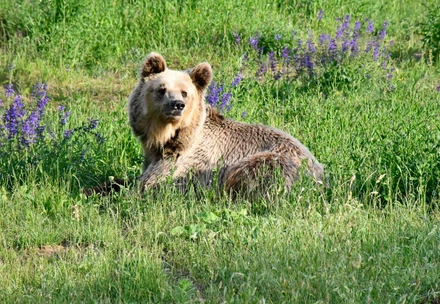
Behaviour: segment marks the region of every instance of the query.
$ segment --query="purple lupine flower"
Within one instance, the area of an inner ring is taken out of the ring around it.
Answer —
[[[222,111],[226,109],[229,105],[230,100],[232,95],[230,92],[227,92],[222,95],[220,106],[220,110],[222,110]]]
[[[18,132],[19,123],[26,112],[22,101],[22,96],[20,95],[16,95],[13,102],[3,116],[4,126],[8,132],[8,139],[10,139],[16,136]]]
[[[309,52],[313,54],[314,53],[316,52],[316,49],[311,39],[308,39],[307,42],[307,47]]]
[[[239,72],[234,78],[231,84],[232,87],[235,87],[239,85],[243,77],[241,72]]]
[[[257,78],[260,78],[267,72],[268,68],[266,64],[267,63],[262,63],[262,65],[261,65],[259,70],[256,73]]]
[[[328,40],[330,39],[330,35],[326,34],[321,34],[319,38],[319,44],[322,45]]]
[[[336,38],[339,39],[343,39],[344,36],[347,36],[348,32],[347,30],[349,29],[349,25],[351,17],[348,13],[344,18],[344,20],[342,24],[338,27],[336,34]]]
[[[251,37],[249,41],[249,43],[254,50],[258,50],[258,47],[259,37],[260,39],[259,35],[258,35]]]
[[[341,47],[342,52],[345,52],[350,49],[351,43],[351,41],[347,40],[345,41],[343,41]]]
[[[352,39],[350,43],[350,47],[351,53],[354,57],[355,56],[358,54],[359,50],[358,43],[356,39]]]
[[[235,32],[233,34],[235,41],[236,44],[239,45],[241,41],[241,38],[239,33]]]
[[[39,114],[40,112],[38,109],[34,111],[22,122],[21,136],[20,141],[23,146],[29,146],[35,142],[37,134],[36,131],[39,125],[40,118]]]
[[[360,31],[361,23],[360,21],[356,21],[355,24],[352,37],[357,40],[360,36]]]
[[[374,45],[376,44],[375,40],[371,41],[367,41],[366,46],[365,52],[367,53],[370,52],[373,46]]]
[[[365,73],[365,77],[368,79],[372,78],[371,77],[371,75],[367,73],[366,75]]]
[[[304,59],[304,67],[305,67],[309,70],[309,74],[311,75],[313,71],[314,65],[312,61],[310,56],[308,55],[306,55]]]
[[[223,91],[224,90],[224,86],[223,85],[219,85],[219,87],[215,81],[208,87],[208,91],[205,99],[212,107],[216,106],[219,101],[220,95]]]
[[[70,130],[65,130],[63,133],[64,138],[66,139],[70,139],[74,132],[74,130],[72,129],[68,129]]]
[[[440,94],[440,85],[438,85],[437,90]]]
[[[318,21],[322,20],[324,15],[324,13],[323,9],[320,9],[318,12],[318,18],[317,16]]]
[[[270,67],[273,73],[277,72],[276,71],[277,65],[277,63],[274,52],[272,51],[271,51],[268,56],[269,56],[269,61]]]
[[[0,98],[0,107],[4,106],[3,105],[3,102]]]
[[[297,43],[298,49],[301,49],[302,45],[302,40],[300,39],[298,39]]]
[[[374,46],[373,55],[374,61],[377,61],[379,58],[380,53],[379,50],[379,44],[375,43]]]
[[[287,46],[285,46],[282,50],[281,55],[283,59],[288,60],[289,60],[290,56],[289,55],[289,50]]]
[[[37,138],[40,140],[44,138],[44,132],[46,128],[45,126],[38,126],[36,129]]]
[[[89,125],[84,128],[85,131],[90,131],[96,129],[98,125],[99,121],[99,119],[95,119],[89,118],[88,117]],[[70,112],[69,113],[70,115]]]
[[[72,112],[68,111],[64,113],[63,114],[60,120],[60,125],[63,126],[67,123],[68,118],[70,117],[71,113]]]
[[[60,112],[64,112],[65,108],[64,106],[60,105],[59,107],[58,105],[58,109]]]
[[[243,111],[241,115],[242,118],[245,118],[247,116],[247,112],[245,111]],[[440,86],[439,87],[440,89]]]
[[[9,98],[10,97],[14,94],[14,85],[11,83],[9,84],[5,87],[5,96]]]
[[[386,20],[383,25],[381,31],[379,35],[379,39],[382,40],[385,38],[386,34],[386,30],[389,24],[390,23]]]
[[[335,39],[331,38],[330,39],[328,47],[328,52],[329,50],[330,54],[332,54],[336,53],[337,49],[337,45]]]
[[[393,46],[395,41],[393,40],[392,40],[389,42],[389,46],[392,47]]]
[[[366,33],[372,33],[374,30],[374,24],[372,20],[369,20],[368,23],[366,30]]]
[[[390,85],[389,89],[390,91],[394,91],[395,87],[394,85]]]
[[[274,39],[276,40],[274,41],[280,41],[282,37],[280,34],[276,34]]]

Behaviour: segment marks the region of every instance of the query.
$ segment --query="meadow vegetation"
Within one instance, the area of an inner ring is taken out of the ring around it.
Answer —
[[[308,1],[287,0],[265,1],[124,0],[114,1],[57,0],[29,1],[4,0],[0,4],[0,172],[0,303],[71,302],[345,303],[438,303],[440,297],[440,67],[439,63],[440,29],[435,1]],[[291,193],[286,193],[277,185],[261,199],[233,201],[225,194],[211,189],[195,189],[181,194],[173,185],[141,196],[128,189],[108,197],[85,197],[80,189],[96,185],[112,177],[134,178],[141,172],[142,152],[128,125],[127,98],[137,80],[138,70],[145,56],[152,50],[163,54],[172,69],[186,69],[206,60],[212,64],[215,76],[205,99],[230,119],[274,126],[291,134],[304,143],[325,166],[329,188],[316,187],[308,178],[300,179]]]

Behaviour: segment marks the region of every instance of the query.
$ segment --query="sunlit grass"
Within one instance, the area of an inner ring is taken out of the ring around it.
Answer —
[[[32,85],[40,81],[47,84],[48,102],[42,122],[55,134],[29,146],[20,142],[20,135],[12,140],[4,128],[0,134],[0,302],[121,302],[360,303],[390,303],[434,301],[440,297],[439,128],[440,79],[438,67],[422,49],[415,25],[426,14],[421,4],[392,1],[371,1],[360,4],[276,1],[237,2],[226,1],[121,1],[111,6],[100,1],[5,1],[0,4],[0,81],[3,86],[13,82],[16,94],[22,95],[27,118],[37,102],[31,98]],[[185,69],[203,61],[211,62],[217,85],[224,84],[224,90],[217,96],[220,104],[224,93],[232,93],[223,113],[230,119],[270,125],[290,133],[306,145],[326,167],[329,190],[317,188],[307,179],[299,181],[290,194],[272,191],[261,199],[234,202],[221,192],[205,189],[181,193],[171,186],[140,196],[131,188],[109,197],[86,197],[81,194],[81,187],[94,186],[111,177],[132,178],[139,174],[142,163],[141,149],[130,131],[126,109],[128,95],[135,84],[140,63],[149,51],[161,51],[172,69]],[[322,66],[315,60],[313,75],[283,61],[283,47],[298,48],[298,38],[303,41],[302,55],[308,55],[308,31],[312,32],[314,45],[318,47],[320,34],[327,33],[335,37],[340,22],[349,13],[352,30],[357,19],[362,22],[363,48],[372,36],[377,38],[386,19],[390,22],[384,43],[391,54],[385,70],[371,53],[359,57],[350,55],[333,66]],[[4,114],[13,102],[0,89],[0,127],[5,125]],[[368,20],[373,20],[376,30],[369,36],[364,36]],[[257,34],[261,53],[249,44]],[[263,63],[269,68],[265,75],[256,75]],[[79,131],[68,140],[64,136],[66,130]],[[243,77],[238,85],[231,85],[238,74]],[[60,123],[67,110],[71,112],[65,124]],[[278,65],[271,69],[272,50]],[[91,119],[99,119],[98,125],[90,128]],[[317,19],[320,8],[325,12],[322,20]],[[286,71],[279,79],[274,79],[278,71]],[[106,141],[99,142],[95,133],[99,133]],[[241,41],[237,45],[235,33],[240,33]]]

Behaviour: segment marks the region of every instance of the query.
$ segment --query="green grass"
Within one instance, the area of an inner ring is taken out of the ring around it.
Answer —
[[[29,108],[32,104],[30,97],[32,85],[39,81],[48,83],[50,99],[44,121],[55,136],[26,150],[2,138],[0,149],[0,303],[76,302],[229,303],[436,303],[440,297],[440,106],[440,67],[423,47],[417,24],[426,17],[426,7],[413,1],[365,1],[359,2],[327,1],[170,1],[61,1],[8,1],[0,2],[0,84],[13,83]],[[161,52],[172,69],[185,69],[203,61],[211,62],[217,81],[228,86],[241,66],[244,53],[249,55],[241,85],[232,89],[232,106],[226,117],[251,123],[262,123],[285,130],[303,142],[326,167],[330,190],[317,189],[308,179],[300,180],[289,194],[275,191],[256,201],[234,201],[222,194],[205,188],[183,194],[171,187],[141,197],[128,189],[111,197],[83,197],[80,188],[95,185],[112,176],[125,178],[139,175],[142,162],[141,150],[129,127],[126,111],[127,98],[136,81],[137,69],[149,51]],[[308,28],[315,35],[334,32],[338,22],[334,20],[347,14],[366,25],[365,18],[372,19],[378,32],[386,19],[390,22],[386,44],[394,40],[387,72],[369,57],[345,58],[340,66],[320,69],[315,77],[304,76],[275,80],[269,75],[258,80],[255,76],[260,60],[267,60],[267,51],[296,45],[296,39],[307,40]],[[101,120],[93,132],[78,133],[69,141],[62,141],[64,130],[87,126],[89,117]],[[259,33],[266,52],[261,57],[248,45],[249,37]],[[72,112],[66,126],[60,125],[59,104]],[[0,93],[2,117],[11,100]],[[235,43],[234,32],[240,33],[243,42],[238,47]],[[105,136],[105,143],[97,143],[94,131]],[[324,9],[324,18],[317,22],[318,9]],[[390,81],[386,78],[391,67],[396,68]],[[275,33],[283,36],[279,43],[274,40]]]

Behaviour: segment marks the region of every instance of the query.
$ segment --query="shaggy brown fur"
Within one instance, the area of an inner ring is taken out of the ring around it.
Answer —
[[[134,135],[138,137],[142,146],[146,162],[142,174],[138,180],[142,191],[147,187],[154,187],[170,176],[184,188],[190,181],[190,177],[200,185],[211,185],[214,172],[218,172],[218,182],[228,192],[248,190],[252,191],[259,185],[254,182],[263,170],[269,179],[272,170],[279,168],[285,183],[285,188],[290,188],[298,176],[299,169],[305,161],[309,173],[318,183],[323,181],[323,167],[305,146],[288,134],[267,126],[241,123],[225,119],[204,102],[204,94],[212,78],[212,69],[208,63],[201,63],[191,70],[177,71],[168,69],[165,60],[160,54],[150,53],[145,60],[138,83],[129,97],[128,109],[130,125]]]

